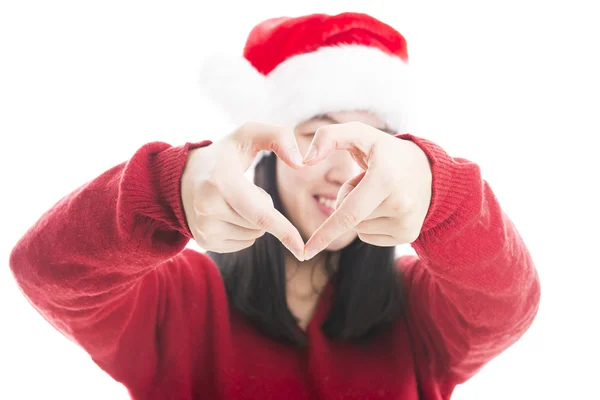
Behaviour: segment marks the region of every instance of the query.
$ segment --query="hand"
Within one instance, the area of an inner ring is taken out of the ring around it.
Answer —
[[[353,158],[364,171],[346,182],[339,191],[334,213],[313,234],[305,246],[305,260],[309,259],[324,249],[339,236],[350,230],[355,230],[362,241],[379,246],[393,246],[415,241],[419,235],[430,205],[432,190],[432,176],[429,161],[425,153],[412,141],[400,139],[362,123],[354,122],[343,124],[329,125],[321,128],[316,132],[311,145],[315,147],[316,155],[310,159],[310,147],[304,164],[313,165],[324,159],[335,150],[348,150]]]
[[[298,149],[293,131],[278,127],[259,123],[246,123],[227,137],[209,146],[190,151],[182,176],[181,191],[183,206],[188,225],[195,240],[203,249],[223,253],[239,251],[252,245],[256,239],[269,232],[279,239],[298,259],[303,260],[304,243],[298,230],[278,211],[274,208],[272,199],[266,192],[249,181],[244,174],[261,150],[273,150],[282,161],[294,168],[302,168],[302,157]]]

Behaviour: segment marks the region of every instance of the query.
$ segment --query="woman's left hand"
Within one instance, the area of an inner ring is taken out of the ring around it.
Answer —
[[[354,230],[362,241],[379,246],[392,246],[413,242],[418,238],[430,205],[432,192],[432,175],[428,158],[421,148],[411,141],[398,138],[365,124],[358,122],[322,126],[315,134],[305,160],[305,165],[313,165],[329,156],[333,151],[342,150],[348,151],[363,170],[360,174],[347,181],[340,189],[334,213],[314,233],[305,246],[305,260],[309,259],[324,249],[339,236],[350,230]],[[313,145],[316,150],[314,157],[310,157]]]

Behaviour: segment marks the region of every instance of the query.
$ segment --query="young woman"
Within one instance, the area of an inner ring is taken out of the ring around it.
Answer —
[[[15,246],[9,263],[24,294],[50,323],[84,348],[101,368],[127,387],[134,399],[449,399],[454,389],[521,337],[536,316],[540,293],[538,277],[528,250],[474,162],[452,157],[431,141],[406,133],[406,41],[396,30],[367,15],[350,13],[273,19],[261,23],[251,32],[241,61],[220,60],[204,71],[205,89],[239,124],[239,128],[220,140],[175,146],[152,142],[139,149],[131,159],[103,173],[53,206]],[[410,242],[417,255],[394,259],[394,246]],[[199,253],[185,247],[193,238],[208,254]],[[243,175],[253,166],[254,185]]]

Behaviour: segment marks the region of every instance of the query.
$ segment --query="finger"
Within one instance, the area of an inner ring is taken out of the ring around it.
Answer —
[[[294,254],[297,258],[302,259],[303,255],[304,244],[300,234],[296,228],[278,211],[269,202],[261,193],[254,184],[250,182],[241,174],[238,179],[234,178],[225,184],[229,186],[223,192],[226,200],[237,213],[258,228],[270,233],[280,240],[283,245]]]
[[[366,219],[356,226],[355,230],[360,235],[380,235],[392,237],[395,245],[411,243],[419,238],[421,229],[422,223],[413,223],[414,218],[405,218],[405,219],[387,216],[385,217],[381,217],[369,219]]]
[[[391,212],[390,211],[386,205],[387,199],[381,203],[381,205],[376,208],[365,220],[366,221],[372,220],[380,218],[397,218],[402,216],[402,214],[400,214],[396,215]]]
[[[255,240],[264,235],[265,231],[261,229],[247,229],[240,226],[227,223],[227,227],[228,233],[227,231],[226,237],[231,237],[231,239],[226,240]]]
[[[368,159],[372,148],[384,133],[368,125],[356,122],[351,123],[327,125],[318,129],[304,159],[304,163],[308,165],[313,165],[328,157],[333,151],[340,150],[348,150],[364,170],[368,165]]]
[[[252,230],[257,229],[256,225],[255,225],[244,218],[225,201],[224,200],[226,211],[222,213],[216,215],[216,217],[220,218],[222,221],[227,222],[240,227]]]
[[[390,217],[378,217],[380,218],[366,219],[359,223],[354,229],[360,234],[377,235],[384,235],[393,236],[389,233],[393,231],[394,224],[398,224],[399,223],[397,219]]]
[[[255,228],[250,229],[221,220],[212,219],[211,221],[202,224],[198,226],[198,230],[203,234],[205,241],[209,243],[217,241],[230,240],[252,240],[264,235],[265,231]]]
[[[223,235],[228,240],[236,240],[241,241],[254,240],[264,235],[266,231],[259,229],[248,229],[231,223],[223,222],[225,225]]]
[[[397,245],[397,239],[391,236],[387,235],[374,235],[359,233],[359,239],[364,242],[377,246],[384,247],[391,247]]]
[[[252,224],[238,214],[226,201],[221,193],[213,196],[206,192],[198,201],[194,203],[194,210],[196,213],[199,223],[206,220],[221,220],[249,229],[256,229],[256,226]]]
[[[399,203],[397,199],[395,199],[390,195],[382,202],[380,206],[369,215],[366,219],[367,220],[384,217],[389,217],[406,221],[406,219],[413,210],[413,208],[409,206],[404,206]]]
[[[384,217],[399,217],[411,210],[408,208],[400,208],[396,205],[391,205],[391,196],[388,196],[365,220],[367,220]],[[344,183],[340,189],[336,202],[335,209],[337,209],[342,202],[361,180],[365,172],[364,172]]]
[[[244,163],[245,171],[251,164],[254,159],[260,151],[274,151],[280,159],[291,167],[296,168],[303,167],[303,158],[299,150],[293,130],[288,128],[255,122],[249,122],[240,127],[235,138],[238,148],[241,152],[250,156]]]
[[[389,194],[385,184],[377,177],[381,175],[376,172],[367,171],[363,178],[355,188],[348,195],[340,205],[328,219],[314,233],[305,246],[305,259],[307,260],[311,258],[316,254],[326,248],[331,242],[344,233],[352,229],[371,214],[382,202]]]
[[[344,200],[363,178],[367,171],[364,171],[352,178],[343,184],[338,193],[336,201],[335,208],[336,210],[339,206]]]
[[[193,237],[197,244],[203,249],[209,251],[214,251],[224,253],[238,251],[250,246],[255,242],[256,238],[246,239],[217,239],[208,234],[197,227],[192,227],[192,233]]]
[[[221,220],[249,229],[256,229],[256,226],[248,221],[237,213],[226,201],[223,194],[223,190],[228,190],[222,183],[226,183],[230,180],[231,172],[219,180],[220,184],[208,184],[203,186],[202,195],[198,197],[194,203],[194,211],[201,217],[208,217],[209,220]],[[269,203],[273,208],[273,201],[270,195],[262,188],[255,186],[261,194]]]
[[[251,246],[255,243],[255,239],[251,240],[226,240],[221,242],[221,243],[211,250],[218,253],[227,253],[236,252],[242,250]]]

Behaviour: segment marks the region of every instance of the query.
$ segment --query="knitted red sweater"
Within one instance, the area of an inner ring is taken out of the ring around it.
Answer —
[[[487,362],[514,343],[530,327],[538,308],[540,292],[538,276],[527,248],[473,162],[451,157],[433,143],[410,135],[398,136],[416,142],[431,158],[433,178],[433,199],[420,237],[412,245],[419,257],[405,256],[397,261],[403,271],[408,314],[366,348],[330,341],[318,329],[327,314],[334,287],[327,285],[306,333],[310,345],[304,350],[268,339],[237,314],[229,311],[224,286],[215,264],[205,255],[185,248],[191,237],[186,224],[180,197],[180,179],[188,150],[211,142],[173,147],[163,143],[151,143],[141,147],[129,161],[114,167],[59,201],[32,227],[14,248],[9,261],[15,278],[29,300],[52,325],[83,347],[100,367],[128,388],[134,399],[286,399],[376,399],[428,400],[449,398],[455,386],[471,377]]]

